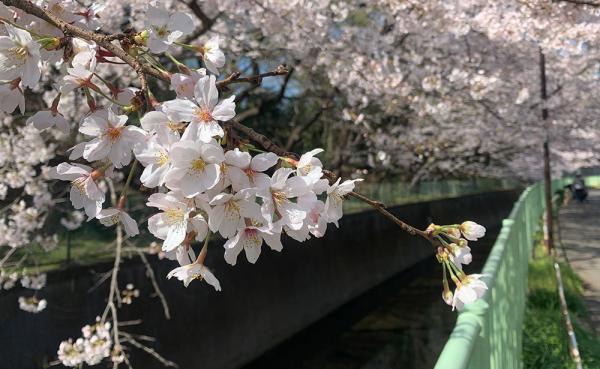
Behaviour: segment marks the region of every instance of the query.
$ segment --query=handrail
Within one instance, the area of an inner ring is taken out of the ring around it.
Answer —
[[[538,182],[524,190],[519,199],[514,205],[509,217],[503,221],[501,230],[483,268],[483,280],[488,284],[488,291],[482,299],[467,306],[460,312],[455,326],[435,365],[435,369],[505,369],[522,367],[522,326],[526,301],[528,261],[534,238],[545,208],[545,201],[542,182]],[[552,181],[553,192],[573,182],[572,178],[567,177]],[[585,177],[586,184],[591,187],[600,187],[600,176]]]

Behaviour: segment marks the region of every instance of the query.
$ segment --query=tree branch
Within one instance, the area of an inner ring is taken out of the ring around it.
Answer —
[[[210,18],[202,9],[199,3],[195,0],[188,2],[181,0],[179,1],[185,3],[188,7],[198,18],[202,22],[202,26],[193,31],[190,35],[186,36],[183,41],[185,43],[190,43],[205,33],[210,30],[216,21],[222,14],[220,11],[214,18]]]
[[[573,4],[578,5],[582,5],[594,7],[600,7],[600,3],[598,2],[586,0],[552,0],[555,2],[564,2]]]

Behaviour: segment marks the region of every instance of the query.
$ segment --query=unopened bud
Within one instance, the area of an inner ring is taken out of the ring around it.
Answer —
[[[443,300],[446,304],[451,306],[453,302],[453,292],[448,289],[449,290],[444,290],[442,293],[442,298]]]
[[[441,227],[436,225],[433,223],[431,223],[427,228],[425,231],[427,233],[432,236],[437,236],[440,232],[442,228]]]
[[[200,54],[204,55],[206,51],[206,48],[203,46],[197,45],[199,46],[195,46],[196,52],[197,50]]]
[[[298,160],[288,157],[281,157],[282,162],[290,167],[295,168],[298,166]],[[286,166],[284,165],[283,165],[284,167]]]
[[[146,46],[149,37],[149,33],[148,30],[143,30],[143,31],[136,33],[133,37],[134,42],[138,45],[141,46]]]
[[[45,38],[38,40],[38,41],[43,48],[49,51],[58,50],[61,46],[61,42],[60,38],[56,37],[51,37],[53,38]]]
[[[181,63],[177,63],[177,67],[180,72],[187,75],[191,75],[192,73],[192,72],[185,64]]]
[[[123,209],[125,208],[126,197],[125,196],[121,196],[119,199],[117,208],[122,210]]]
[[[94,181],[98,180],[100,178],[104,175],[104,170],[100,169],[95,169],[97,170],[92,171],[90,175],[91,179]]]

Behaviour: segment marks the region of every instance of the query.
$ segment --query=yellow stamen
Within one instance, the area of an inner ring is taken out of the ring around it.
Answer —
[[[116,141],[121,137],[121,132],[122,134],[123,127],[109,127],[106,131],[106,135],[112,143]]]
[[[204,108],[200,108],[197,112],[197,118],[203,122],[208,122],[213,121],[213,118],[208,109]]]
[[[161,151],[159,154],[159,157],[157,163],[160,166],[162,166],[168,163],[169,159],[169,158],[166,152],[165,151]]]
[[[24,46],[17,46],[10,48],[9,51],[14,57],[22,62],[26,60],[29,55],[29,53],[28,49]]]
[[[201,158],[197,158],[197,159],[193,161],[191,167],[190,166],[190,170],[198,174],[203,172],[205,167],[206,167],[206,162]]]
[[[174,224],[181,223],[184,218],[184,211],[181,209],[169,209],[165,211],[166,221],[168,225],[172,225]]]

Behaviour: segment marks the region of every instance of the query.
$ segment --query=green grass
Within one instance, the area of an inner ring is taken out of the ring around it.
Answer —
[[[553,262],[549,256],[543,256],[543,249],[539,246],[536,252],[537,258],[529,262],[529,293],[525,316],[523,336],[523,355],[524,367],[530,369],[553,369],[576,368],[569,354],[567,334],[564,319],[561,313]],[[600,368],[600,340],[586,325],[587,313],[583,300],[583,286],[581,281],[574,271],[566,264],[561,264],[561,273],[564,285],[567,303],[575,331],[584,367],[589,369]]]

